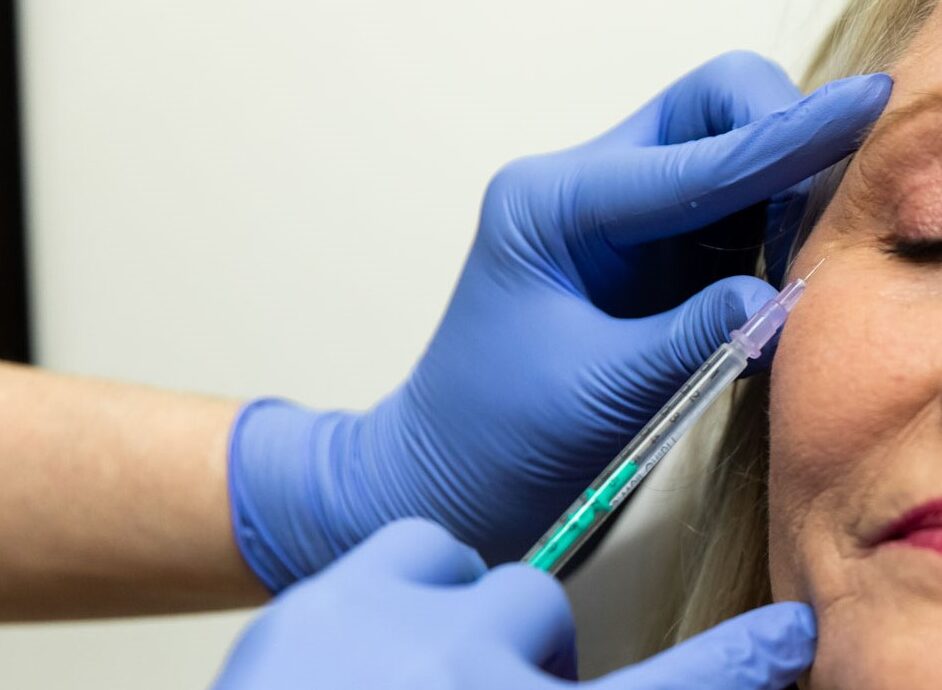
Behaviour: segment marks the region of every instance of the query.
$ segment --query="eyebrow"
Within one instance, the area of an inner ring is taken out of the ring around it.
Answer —
[[[841,185],[850,160],[858,157],[865,161],[869,156],[863,155],[876,145],[878,151],[886,145],[885,140],[889,140],[928,115],[942,116],[942,91],[928,91],[920,94],[909,103],[882,115],[869,131],[862,134],[863,142],[858,151],[831,170],[837,185]],[[873,209],[875,204],[879,202],[879,193],[873,190],[882,188],[878,182],[875,186],[872,177],[863,171],[871,166],[860,166],[860,172],[862,176],[860,185],[855,185],[850,195],[852,207],[859,209]],[[838,227],[841,234],[851,231],[857,224],[850,223]],[[802,244],[820,220],[820,216],[808,228],[805,239],[797,238]],[[833,194],[833,188],[827,202]]]
[[[884,115],[880,118],[865,141],[865,148],[874,145],[929,113],[942,115],[942,92],[926,92],[921,94],[913,102]]]

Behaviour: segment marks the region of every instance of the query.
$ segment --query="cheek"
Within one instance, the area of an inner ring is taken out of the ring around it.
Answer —
[[[911,266],[897,272],[886,270],[888,259],[870,250],[856,254],[849,252],[831,258],[811,285],[784,330],[773,367],[770,406],[770,564],[775,598],[808,598],[807,589],[800,581],[798,536],[825,539],[837,520],[854,520],[853,515],[840,515],[849,493],[858,492],[881,468],[878,464],[861,462],[866,457],[889,452],[888,442],[937,389],[938,333],[928,333],[939,329],[942,299],[927,297],[925,291],[913,290]]]
[[[794,315],[782,337],[773,368],[770,418],[773,457],[788,459],[788,468],[778,465],[776,469],[798,469],[818,475],[827,475],[840,470],[831,463],[820,463],[822,456],[845,457],[872,445],[884,426],[883,419],[893,403],[893,395],[902,383],[906,372],[896,367],[907,348],[892,343],[898,333],[892,313],[878,306],[865,306],[857,301],[867,295],[851,295],[839,288],[824,295],[824,286],[818,284],[819,292],[808,294]]]

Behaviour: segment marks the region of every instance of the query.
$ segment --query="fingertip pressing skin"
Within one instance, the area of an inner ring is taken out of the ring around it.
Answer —
[[[794,682],[806,670],[813,660],[815,644],[814,617],[807,605],[794,602],[787,602],[754,610],[727,621],[621,674],[612,674],[606,687],[652,687],[681,690],[695,687],[701,690],[765,690],[769,688],[783,688]]]

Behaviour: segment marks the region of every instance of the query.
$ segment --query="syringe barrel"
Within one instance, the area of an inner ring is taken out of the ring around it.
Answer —
[[[737,342],[723,344],[697,371],[617,456],[524,557],[524,561],[538,568],[555,574],[623,501],[633,492],[644,478],[673,447],[716,398],[737,378],[747,365],[747,354]]]

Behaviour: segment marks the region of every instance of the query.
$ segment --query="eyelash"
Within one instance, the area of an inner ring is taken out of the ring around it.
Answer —
[[[887,253],[913,263],[924,264],[942,263],[942,240],[907,240],[896,238],[887,240],[885,249]]]

